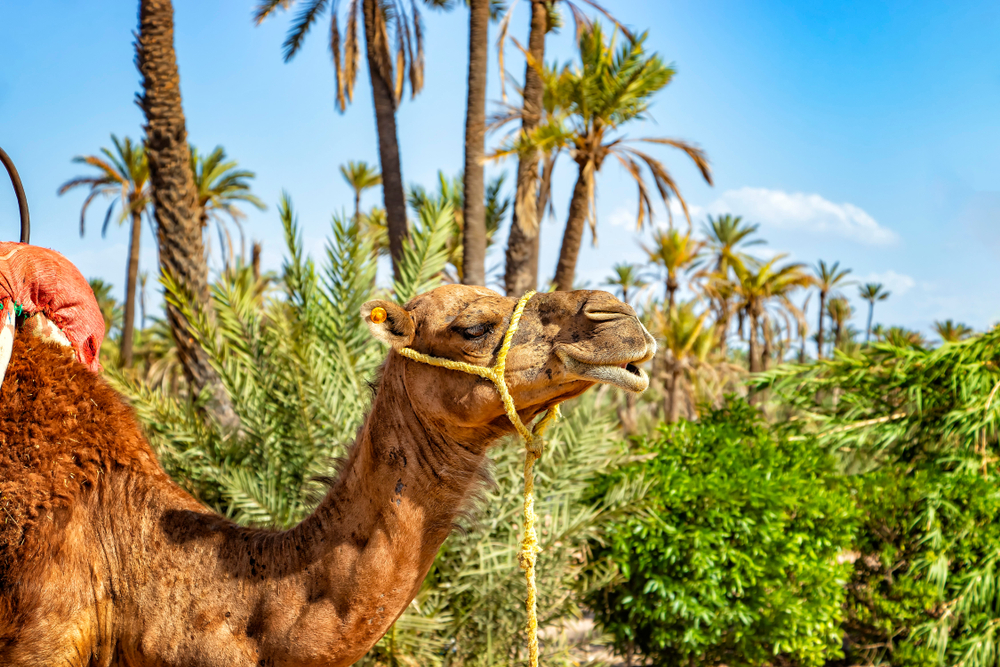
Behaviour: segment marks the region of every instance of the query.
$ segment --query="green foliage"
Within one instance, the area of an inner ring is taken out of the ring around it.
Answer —
[[[595,561],[615,564],[621,577],[588,598],[598,622],[613,635],[619,652],[637,652],[653,659],[655,665],[717,664],[758,665],[788,660],[805,665],[818,665],[840,653],[839,626],[847,568],[838,564],[838,556],[851,544],[852,503],[829,458],[816,449],[772,435],[754,409],[735,399],[726,407],[703,416],[701,423],[681,422],[640,441],[635,461],[601,478],[595,493],[609,503],[615,501],[623,487],[642,485],[645,494],[631,512],[608,528],[604,543],[594,548]]]
[[[811,366],[785,367],[756,379],[792,417],[783,428],[799,439],[838,453],[846,470],[865,473],[858,478],[859,500],[865,519],[857,538],[855,569],[850,585],[845,628],[854,663],[905,665],[956,664],[973,667],[997,664],[997,621],[1000,599],[997,587],[1000,529],[994,520],[1000,510],[996,465],[998,404],[1000,328],[980,336],[927,351],[908,340],[871,344],[853,357],[843,356]]]

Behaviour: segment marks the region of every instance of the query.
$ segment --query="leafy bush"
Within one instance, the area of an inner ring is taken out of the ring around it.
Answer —
[[[611,525],[593,554],[597,562],[611,561],[621,573],[616,581],[588,597],[598,622],[614,636],[616,648],[627,655],[634,651],[653,659],[655,665],[724,664],[765,664],[781,659],[814,666],[840,654],[843,587],[850,568],[837,559],[850,545],[853,516],[852,501],[830,458],[816,449],[773,436],[754,409],[735,398],[725,407],[705,415],[700,423],[683,422],[660,428],[654,436],[638,441],[636,460],[603,477],[595,489],[599,497],[614,505],[621,488],[641,483],[645,492],[633,511]]]
[[[844,469],[857,472],[858,503],[864,518],[857,536],[855,569],[848,588],[846,636],[851,664],[994,666],[998,661],[1000,525],[995,521],[1000,509],[997,468],[1000,373],[1000,327],[979,337],[929,350],[908,343],[876,343],[851,356],[841,355],[811,366],[789,366],[758,378],[759,386],[770,388],[774,400],[791,418],[782,429],[839,455]]]

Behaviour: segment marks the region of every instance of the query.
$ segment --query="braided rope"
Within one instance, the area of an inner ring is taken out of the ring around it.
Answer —
[[[559,417],[559,405],[552,406],[529,432],[519,415],[505,378],[506,359],[526,305],[535,292],[530,290],[519,301],[513,313],[495,364],[491,368],[448,359],[430,356],[408,348],[401,348],[396,351],[414,361],[480,376],[492,381],[501,397],[507,416],[525,443],[526,451],[524,467],[524,535],[517,555],[520,567],[524,570],[527,587],[526,599],[529,667],[538,667],[537,615],[535,569],[537,555],[541,550],[538,543],[535,525],[537,517],[534,510],[534,464],[541,457],[543,449],[542,435],[547,427]]]

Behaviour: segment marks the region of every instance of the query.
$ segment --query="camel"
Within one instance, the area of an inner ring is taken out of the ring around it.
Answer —
[[[62,665],[77,667],[152,667],[349,666],[368,651],[412,601],[443,541],[483,480],[487,449],[513,430],[494,385],[484,378],[412,361],[397,352],[402,348],[485,366],[493,363],[517,301],[484,288],[449,284],[420,295],[404,307],[382,300],[366,303],[361,312],[374,336],[389,346],[370,409],[337,476],[313,513],[292,529],[281,531],[241,527],[207,509],[164,474],[128,406],[100,377],[86,371],[67,348],[27,335],[18,336],[0,395],[0,665],[15,667]],[[636,365],[652,358],[656,345],[631,308],[603,291],[573,291],[536,295],[528,303],[508,356],[506,380],[524,422],[601,382],[635,392],[645,390],[649,379]]]

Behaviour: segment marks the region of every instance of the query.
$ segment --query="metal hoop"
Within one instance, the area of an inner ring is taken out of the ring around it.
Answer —
[[[20,242],[25,244],[29,243],[30,233],[30,221],[27,201],[21,181],[17,171],[11,159],[4,150],[0,147],[0,160],[8,172],[14,188],[18,204],[20,217]]]

